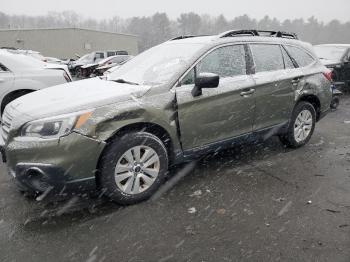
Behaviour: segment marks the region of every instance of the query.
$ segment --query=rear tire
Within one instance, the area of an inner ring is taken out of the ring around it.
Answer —
[[[280,136],[281,142],[288,147],[294,148],[298,148],[308,143],[311,138],[315,128],[316,118],[316,111],[312,104],[305,101],[300,101],[295,107],[292,114],[288,128],[287,133]]]
[[[340,101],[339,97],[334,97],[331,102],[331,106],[330,104],[331,109],[336,110],[339,105]]]
[[[166,176],[168,169],[168,156],[166,148],[160,139],[154,135],[146,132],[137,132],[126,134],[117,138],[108,146],[101,159],[99,180],[102,191],[112,200],[123,205],[135,204],[148,199],[156,192],[163,182]]]

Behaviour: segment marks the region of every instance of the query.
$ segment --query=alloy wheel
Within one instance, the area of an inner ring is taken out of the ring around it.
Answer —
[[[308,110],[305,109],[300,112],[295,121],[294,126],[294,136],[295,140],[299,143],[305,141],[311,133],[313,124],[313,120],[312,113]]]
[[[115,181],[118,187],[122,192],[127,194],[132,195],[138,194],[143,192],[150,188],[158,176],[160,168],[160,160],[158,155],[155,150],[150,147],[142,145],[131,148],[124,153],[119,159],[116,165],[115,170]]]

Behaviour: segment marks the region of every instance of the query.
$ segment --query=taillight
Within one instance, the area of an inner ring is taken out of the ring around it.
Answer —
[[[63,74],[64,77],[67,82],[71,82],[72,81],[68,74],[64,71]]]
[[[328,71],[323,72],[324,77],[329,81],[332,82],[332,71],[330,70],[326,70]]]

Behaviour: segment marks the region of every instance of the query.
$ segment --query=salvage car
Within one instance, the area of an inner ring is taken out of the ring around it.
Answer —
[[[128,55],[128,52],[119,50],[120,51],[114,50],[116,51],[97,51],[87,54],[75,61],[69,64],[69,69],[74,76],[75,74],[78,78],[79,77],[83,76],[83,73],[80,67],[91,64],[95,64],[104,59],[108,57],[114,56],[117,55]]]
[[[332,71],[332,77],[338,87],[340,84],[341,86],[350,87],[350,44],[325,44],[323,45],[318,45],[314,47],[316,53],[324,65],[333,70]]]
[[[2,114],[6,105],[17,98],[24,95],[32,92],[38,90],[52,86],[69,82],[72,80],[69,72],[67,66],[63,65],[48,64],[30,56],[19,54],[14,54],[4,50],[0,50],[0,104],[1,114]]]
[[[122,63],[130,59],[132,57],[128,55],[116,55],[118,56],[114,56],[108,57],[102,60],[97,63],[84,65],[80,67],[80,76],[83,78],[93,77],[103,75],[103,72],[107,70],[112,67]]]
[[[101,63],[97,66],[93,72],[92,71],[93,76],[102,76],[108,70],[114,67],[117,67],[123,64],[133,58],[133,56],[127,55],[117,55],[119,56],[115,56],[111,59],[104,63],[100,62]]]
[[[311,45],[300,41],[295,34],[282,32],[247,30],[235,30],[212,36],[192,36],[178,37],[145,51],[120,67],[105,79],[95,78],[74,82],[38,91],[20,98],[6,106],[2,128],[4,158],[9,173],[23,190],[46,194],[51,191],[75,185],[83,186],[92,185],[111,199],[121,204],[133,204],[150,198],[163,183],[170,167],[176,164],[195,159],[203,155],[243,143],[266,139],[274,135],[278,136],[283,144],[292,148],[298,148],[308,143],[314,131],[316,123],[329,111],[332,97],[330,72],[316,56]]]

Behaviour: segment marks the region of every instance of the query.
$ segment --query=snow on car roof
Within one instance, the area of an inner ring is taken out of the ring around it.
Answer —
[[[44,68],[46,64],[46,63],[43,62],[30,56],[29,56],[22,54],[18,54],[10,52],[6,50],[0,50],[0,63],[1,63],[12,71],[21,71],[27,69],[40,68]]]
[[[342,47],[349,47],[350,49],[350,44],[321,44],[317,45],[314,46],[327,46]]]

